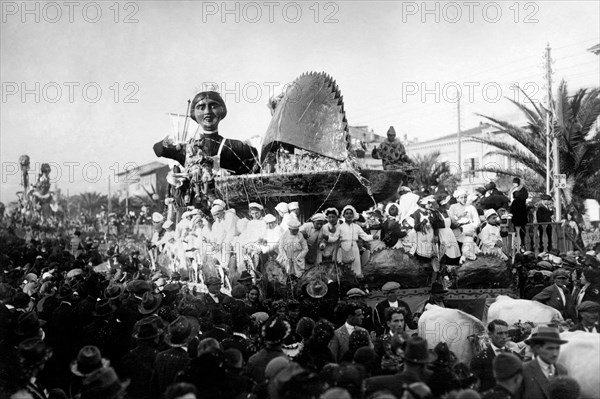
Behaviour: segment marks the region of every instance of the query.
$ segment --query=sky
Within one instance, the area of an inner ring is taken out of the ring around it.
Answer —
[[[168,113],[185,113],[188,101],[197,91],[216,85],[227,103],[228,114],[218,129],[226,137],[242,139],[264,135],[271,118],[266,102],[305,71],[324,71],[336,80],[342,93],[348,121],[353,126],[366,125],[382,136],[391,125],[400,136],[423,141],[458,131],[457,89],[461,93],[460,122],[463,131],[484,121],[477,113],[516,121],[521,115],[508,99],[525,100],[512,84],[517,83],[536,101],[544,101],[544,51],[549,42],[552,52],[553,88],[564,78],[571,92],[583,87],[600,87],[600,57],[585,50],[600,42],[600,1],[499,1],[495,2],[329,1],[268,2],[156,1],[37,2],[1,1],[0,50],[0,160],[2,164],[0,202],[14,201],[20,182],[18,159],[21,154],[29,155],[34,173],[44,161],[51,163],[54,186],[71,195],[85,191],[107,192],[108,181],[128,167],[156,161],[151,145],[173,132]]]

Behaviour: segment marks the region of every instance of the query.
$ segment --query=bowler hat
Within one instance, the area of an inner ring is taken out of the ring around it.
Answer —
[[[198,328],[197,323],[194,323],[191,318],[184,316],[180,316],[169,325],[167,333],[165,336],[165,343],[172,347],[179,347],[187,345],[194,337],[198,332]]]
[[[448,290],[444,288],[443,284],[442,284],[438,282],[434,282],[432,285],[430,292],[432,294],[436,294],[447,293],[448,291]]]
[[[426,340],[420,337],[416,336],[410,338],[407,342],[407,346],[403,357],[404,361],[412,363],[425,364],[433,362],[437,359],[437,355],[429,350],[428,349],[428,345]]]
[[[535,343],[540,343],[547,342],[561,344],[561,345],[567,343],[568,341],[560,339],[559,330],[556,328],[543,326],[539,326],[529,339],[525,340],[526,345],[531,345]]]
[[[108,367],[110,362],[106,359],[101,357],[101,353],[98,347],[90,345],[87,345],[80,349],[77,358],[71,362],[70,369],[73,374],[81,377],[86,376],[99,368]]]
[[[119,284],[109,284],[109,285],[104,291],[104,297],[110,301],[116,301],[121,295],[123,293],[124,289],[123,285]]]
[[[25,366],[32,367],[45,363],[52,355],[52,351],[48,348],[41,338],[37,337],[33,337],[22,341],[18,347],[18,353],[20,362]]]
[[[142,296],[145,292],[153,290],[151,285],[148,281],[142,280],[132,280],[132,281],[128,283],[126,287],[127,291],[134,294],[135,295]]]
[[[94,313],[93,311],[94,316],[102,317],[110,315],[114,310],[109,300],[107,299],[101,299],[96,302]]]
[[[17,320],[17,325],[15,330],[15,334],[21,336],[29,337],[34,336],[41,336],[40,329],[46,322],[39,319],[36,312],[27,312],[20,314]]]
[[[150,316],[141,320],[134,326],[134,330],[131,336],[136,339],[141,340],[153,339],[160,335],[163,331],[158,324],[158,318]]]
[[[238,279],[239,282],[245,281],[252,280],[253,277],[252,276],[248,271],[244,270],[241,274],[239,278]]]
[[[17,292],[13,298],[12,304],[15,308],[20,309],[26,309],[31,301],[31,297],[27,294],[23,292]]]
[[[128,380],[121,382],[118,377],[115,371],[112,367],[104,367],[96,370],[88,375],[83,382],[81,399],[103,399],[116,397],[119,393],[124,391],[129,385],[130,381]]]
[[[501,353],[494,357],[492,364],[493,369],[493,373],[496,380],[506,380],[512,377],[518,373],[522,371],[522,362],[520,358],[514,354],[510,353]]]
[[[180,288],[179,284],[175,283],[170,283],[166,285],[163,288],[162,292],[166,294],[176,294],[178,291],[179,293]]]
[[[62,285],[59,289],[56,295],[58,300],[65,300],[69,298],[70,298],[73,293],[73,290],[67,285]]]
[[[158,293],[156,294],[148,291],[143,294],[142,301],[138,307],[138,311],[142,314],[149,314],[155,312],[160,306],[162,299],[162,295]]]

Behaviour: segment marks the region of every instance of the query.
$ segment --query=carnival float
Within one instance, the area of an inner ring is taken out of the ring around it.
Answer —
[[[359,166],[352,146],[341,92],[335,81],[325,73],[308,72],[298,77],[286,92],[269,102],[272,119],[262,139],[259,166],[250,173],[226,175],[222,173],[223,162],[217,157],[199,156],[210,162],[199,162],[192,168],[175,165],[168,179],[171,185],[173,198],[168,200],[170,217],[187,206],[194,205],[210,217],[207,205],[215,198],[222,199],[228,206],[243,213],[251,202],[261,204],[265,211],[276,215],[275,207],[281,202],[298,202],[301,220],[307,220],[316,212],[321,212],[330,207],[340,209],[349,204],[361,210],[375,207],[379,203],[397,199],[398,188],[411,182],[412,164],[404,163],[391,170],[367,169]],[[347,266],[332,262],[319,264],[309,269],[297,280],[292,281],[273,257],[258,270],[257,258],[248,253],[238,253],[231,256],[227,265],[215,266],[214,260],[195,259],[193,263],[203,281],[210,273],[224,277],[223,269],[230,280],[235,280],[244,268],[263,284],[270,286],[270,291],[284,291],[284,295],[297,295],[307,292],[313,299],[342,292],[359,284],[351,270]],[[424,263],[402,249],[387,248],[380,240],[365,245],[361,250],[366,253],[362,268],[364,277],[359,283],[364,286],[380,287],[387,281],[397,281],[406,289],[430,289],[434,269],[439,271],[439,258]],[[508,263],[495,256],[479,255],[476,259],[448,269],[444,285],[456,289],[508,289],[513,282]],[[176,146],[185,142],[189,125],[186,118],[182,135],[169,143]],[[236,256],[243,256],[246,261],[235,260]]]
[[[51,191],[51,183],[50,178],[51,168],[48,163],[41,163],[40,170],[36,182],[31,185],[29,181],[29,175],[31,168],[30,157],[26,155],[19,156],[19,165],[21,173],[21,183],[23,190],[17,192],[17,213],[20,219],[28,224],[33,224],[44,225],[51,216],[55,215],[59,208],[55,196],[55,192]]]

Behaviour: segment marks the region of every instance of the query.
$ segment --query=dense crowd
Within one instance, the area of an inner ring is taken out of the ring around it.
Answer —
[[[461,362],[444,342],[432,347],[416,333],[421,309],[412,309],[400,296],[400,283],[391,281],[380,287],[386,298],[372,307],[361,279],[366,252],[378,250],[372,243],[401,250],[427,263],[436,258],[442,266],[433,272],[430,303],[445,307],[445,266],[457,266],[483,253],[508,260],[502,239],[509,229],[501,224],[503,210],[516,212],[487,186],[490,195],[470,196],[464,191],[414,193],[402,187],[397,201],[359,213],[349,205],[340,211],[332,207],[300,224],[297,203],[279,203],[274,216],[257,203],[250,203],[248,220],[219,200],[212,203],[211,215],[203,215],[196,209],[185,210],[178,224],[158,213],[152,216],[154,235],[147,244],[119,236],[105,239],[90,232],[28,228],[24,237],[16,236],[14,228],[2,230],[0,237],[0,396],[14,398],[187,398],[505,398],[578,398],[579,386],[556,362],[562,340],[557,327],[597,333],[600,308],[600,262],[596,253],[546,251],[539,256],[526,252],[518,253],[520,295],[558,309],[567,323],[550,327],[539,327],[525,340],[511,335],[507,322],[492,319],[487,326],[488,343],[469,364]],[[282,276],[297,278],[322,261],[346,265],[357,278],[355,286],[331,302],[321,301],[316,294],[279,299],[268,296],[261,282],[269,264],[279,265]],[[545,367],[543,383],[531,381],[535,367]]]

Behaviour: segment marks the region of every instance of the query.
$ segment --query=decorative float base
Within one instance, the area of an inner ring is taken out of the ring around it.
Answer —
[[[357,173],[350,170],[338,170],[318,172],[253,174],[215,178],[215,186],[217,195],[225,200],[230,206],[240,210],[245,209],[250,202],[258,202],[273,213],[276,205],[280,202],[299,202],[302,216],[307,220],[314,212],[330,207],[335,207],[340,210],[347,205],[353,205],[359,210],[364,210],[394,195],[400,185],[404,184],[407,174],[400,170],[389,171],[364,169]]]

